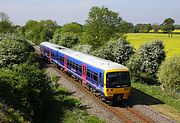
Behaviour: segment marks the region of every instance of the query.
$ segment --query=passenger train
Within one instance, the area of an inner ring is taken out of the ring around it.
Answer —
[[[130,76],[128,68],[120,64],[111,61],[96,57],[91,55],[76,51],[70,49],[65,47],[54,44],[47,42],[42,42],[40,45],[40,49],[42,57],[48,59],[50,62],[55,64],[62,68],[67,72],[79,79],[84,85],[88,86],[91,90],[95,91],[101,95],[104,99],[109,100],[116,100],[120,101],[127,100],[130,95],[131,89]]]

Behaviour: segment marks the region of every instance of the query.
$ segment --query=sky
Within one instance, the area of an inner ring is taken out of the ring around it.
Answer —
[[[150,24],[156,23],[160,24],[162,23],[164,19],[169,18],[169,17],[174,19],[176,24],[180,24],[180,0],[0,0],[0,12],[5,12],[10,17],[10,21],[14,23],[16,25],[25,25],[25,23],[29,20],[42,20],[51,19],[56,21],[61,26],[67,23],[73,22],[77,22],[83,25],[88,18],[88,14],[90,10],[93,6],[97,6],[101,7],[104,6],[115,12],[119,13],[120,17],[121,17],[125,20],[134,24],[141,23],[152,23]]]

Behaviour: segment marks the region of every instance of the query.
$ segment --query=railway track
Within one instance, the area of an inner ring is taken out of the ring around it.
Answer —
[[[124,103],[113,105],[111,105],[101,100],[98,95],[94,94],[88,90],[89,89],[83,87],[81,82],[75,78],[71,78],[73,77],[66,74],[66,73],[59,69],[54,65],[53,64],[49,64],[49,66],[54,68],[57,72],[64,76],[65,78],[71,82],[78,88],[87,94],[95,100],[95,102],[112,112],[114,115],[120,119],[120,121],[127,123],[153,123],[154,121],[148,118],[142,114],[138,111],[130,107]],[[40,51],[38,46],[35,46],[36,53],[39,55],[40,55]]]
[[[100,105],[109,110],[117,117],[121,120],[126,123],[151,123],[155,122],[150,119],[146,117],[148,116],[145,116],[141,114],[141,113],[125,104],[126,103],[122,103],[117,105],[111,105],[101,100],[98,95],[95,95],[86,88],[85,88],[82,86],[80,81],[76,81],[78,80],[69,76],[64,72],[58,69],[58,68],[53,65],[51,65],[54,69],[62,75],[68,80],[73,83],[76,87],[80,89],[87,94],[93,98],[93,100]]]

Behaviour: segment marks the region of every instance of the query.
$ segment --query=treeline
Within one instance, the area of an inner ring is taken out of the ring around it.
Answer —
[[[163,85],[163,89],[164,88],[173,92],[179,93],[180,89],[180,81],[179,66],[180,64],[179,57],[171,58],[165,61],[166,55],[164,47],[163,41],[153,41],[149,43],[142,45],[139,49],[135,49],[127,40],[125,34],[129,32],[148,32],[153,29],[154,29],[156,33],[159,29],[164,30],[164,32],[172,33],[176,26],[173,25],[175,21],[170,18],[165,19],[162,24],[138,24],[134,26],[133,24],[122,19],[118,13],[111,10],[105,7],[92,7],[89,12],[89,15],[84,25],[74,22],[66,24],[62,26],[57,25],[56,21],[50,20],[45,20],[39,21],[31,20],[27,22],[24,26],[14,26],[16,27],[13,31],[14,35],[19,35],[25,37],[34,43],[38,44],[44,41],[48,41],[87,53],[103,58],[117,62],[124,65],[128,66],[131,72],[132,80],[136,82],[141,82],[150,84]],[[175,65],[172,67],[169,65],[174,63]],[[11,32],[10,30],[5,33]]]

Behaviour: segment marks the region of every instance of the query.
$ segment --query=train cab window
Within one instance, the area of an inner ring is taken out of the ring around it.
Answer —
[[[79,65],[79,72],[83,73],[82,72],[82,67],[83,66]]]
[[[90,71],[91,70],[87,69],[87,76],[90,77]]]

